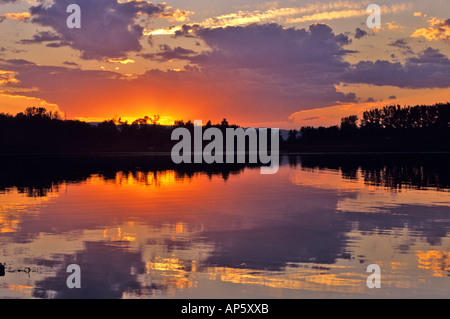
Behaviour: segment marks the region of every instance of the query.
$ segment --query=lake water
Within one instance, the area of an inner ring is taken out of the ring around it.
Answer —
[[[0,277],[0,298],[367,298],[406,298],[429,297],[448,298],[450,294],[450,189],[448,155],[360,155],[334,156],[324,155],[283,157],[277,175],[261,175],[258,167],[176,167],[162,158],[156,159],[144,156],[98,156],[87,159],[82,157],[2,158],[0,173],[0,262],[5,265],[5,275]],[[81,268],[81,289],[68,289],[66,267],[75,263]],[[378,264],[381,269],[381,289],[367,287],[367,265]]]

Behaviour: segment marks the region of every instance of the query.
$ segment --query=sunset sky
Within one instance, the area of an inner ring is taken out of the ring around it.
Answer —
[[[417,1],[325,1],[291,0],[268,1],[252,0],[169,0],[165,3],[131,0],[0,0],[0,112],[15,114],[30,106],[41,106],[64,113],[67,119],[98,121],[115,117],[131,120],[148,115],[159,114],[164,125],[178,119],[220,122],[225,116],[229,122],[247,126],[263,126],[285,128],[339,124],[341,117],[361,113],[365,110],[395,103],[402,105],[431,104],[450,101],[450,8],[448,0]],[[368,29],[366,6],[376,2],[381,8],[381,29]],[[81,7],[81,29],[69,29],[66,24],[68,6],[73,3]]]

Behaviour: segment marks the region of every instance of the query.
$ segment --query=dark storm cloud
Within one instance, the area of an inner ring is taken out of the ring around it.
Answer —
[[[411,54],[413,53],[412,48],[408,45],[408,41],[405,39],[398,39],[388,44],[390,46],[399,48],[405,50],[406,53],[410,53]]]
[[[368,33],[365,31],[359,28],[356,28],[355,33],[355,37],[356,39],[360,39],[367,35]]]
[[[434,49],[430,47],[425,50],[417,57],[413,57],[408,59],[408,62],[414,64],[423,64],[436,65],[449,66],[450,64],[450,60],[443,54],[437,49]]]
[[[35,63],[27,60],[21,59],[10,59],[5,61],[6,60],[1,59],[0,61],[4,61],[7,62],[9,64],[16,66],[32,65],[36,65]]]
[[[162,62],[164,62],[174,60],[186,60],[190,58],[192,56],[196,54],[196,52],[192,50],[183,48],[178,46],[172,49],[170,46],[166,45],[160,45],[160,48],[161,52],[149,54],[138,54],[141,56],[148,59],[156,60]]]
[[[80,65],[74,62],[64,61],[66,62],[63,62],[64,65],[74,66],[78,66]]]
[[[388,85],[404,88],[443,88],[450,87],[450,60],[436,49],[428,48],[416,57],[409,58],[404,64],[397,62],[393,63],[385,60],[369,61],[362,61],[352,66],[346,73],[342,75],[342,81],[352,83],[363,83],[381,86]]]
[[[336,76],[327,77],[323,74],[332,75],[343,71],[350,65],[342,59],[348,53],[343,47],[350,42],[347,37],[341,34],[336,36],[328,25],[322,24],[313,24],[307,29],[285,29],[281,25],[273,24],[259,25],[255,24],[245,27],[233,27],[210,29],[199,28],[191,32],[204,41],[213,50],[204,52],[191,58],[190,61],[203,67],[219,65],[228,68],[269,70],[275,74],[284,73],[293,79],[300,78],[304,81],[312,80],[316,82],[336,83]]]
[[[311,121],[320,119],[320,117],[316,116],[312,117],[311,117],[300,119],[303,121]]]
[[[68,44],[73,48],[82,52],[82,59],[97,59],[123,57],[129,52],[137,52],[141,50],[140,40],[143,35],[143,27],[136,22],[137,16],[157,17],[161,15],[169,15],[174,12],[166,9],[166,4],[155,4],[145,1],[131,1],[122,3],[115,0],[55,0],[51,6],[39,5],[30,8],[32,22],[43,26],[52,27],[63,40],[62,45]],[[66,24],[66,19],[69,15],[66,11],[67,7],[73,3],[79,5],[81,9],[81,29],[69,29]]]
[[[211,29],[194,27],[189,34],[196,36],[208,45],[212,50],[203,52],[190,58],[189,61],[196,64],[205,69],[217,70],[235,70],[242,73],[250,72],[254,73],[254,77],[260,79],[262,88],[266,82],[274,85],[264,88],[281,99],[292,99],[292,104],[297,106],[316,103],[321,104],[356,101],[355,93],[346,94],[337,91],[335,87],[339,82],[339,75],[349,67],[348,63],[344,61],[344,56],[350,53],[343,47],[349,43],[347,36],[341,34],[335,35],[330,27],[324,24],[313,24],[307,29],[284,28],[280,25],[274,24],[259,25],[255,24],[244,27],[232,27]]]
[[[35,34],[32,38],[33,39],[23,39],[18,42],[18,43],[25,44],[36,43],[49,42],[54,41],[61,40],[61,37],[56,33],[48,31],[42,31],[44,32],[39,32]]]

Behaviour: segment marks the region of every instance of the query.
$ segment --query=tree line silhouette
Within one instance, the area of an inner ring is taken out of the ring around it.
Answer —
[[[282,142],[282,149],[286,151],[450,151],[450,103],[439,103],[432,105],[422,105],[402,107],[398,105],[387,106],[363,112],[361,120],[355,115],[342,118],[340,125],[314,128],[309,126],[303,127],[299,130],[290,130],[287,139]]]
[[[193,121],[176,120],[173,126],[159,125],[159,115],[138,119],[130,124],[120,118],[108,120],[95,125],[77,120],[63,120],[58,112],[52,112],[40,107],[29,107],[23,112],[13,115],[0,113],[0,153],[34,153],[57,152],[73,153],[80,152],[169,152],[178,141],[171,141],[171,132],[178,127],[184,127],[193,132],[194,126]],[[450,151],[450,145],[450,103],[430,105],[422,105],[403,107],[396,105],[370,110],[363,113],[361,120],[355,115],[342,118],[340,125],[316,128],[307,126],[296,130],[290,130],[286,139],[280,138],[280,150],[287,152],[344,151]],[[202,128],[217,127],[224,133],[227,128],[239,128],[236,124],[231,125],[224,119],[221,123],[213,124],[210,120]]]
[[[89,123],[77,120],[63,120],[57,112],[48,111],[44,108],[30,107],[14,116],[5,113],[0,114],[0,152],[9,153],[62,152],[90,152],[133,151],[149,151],[170,149],[166,142],[170,140],[171,128],[157,124],[159,117],[139,119],[130,124],[120,119],[112,119],[94,125]]]
[[[175,144],[180,141],[171,139],[172,132],[175,128],[182,127],[190,131],[194,137],[194,123],[190,120],[186,122],[179,120],[175,121],[173,125],[159,125],[159,115],[137,119],[130,124],[120,118],[110,119],[97,124],[89,123],[77,120],[63,120],[60,114],[48,111],[44,108],[30,107],[23,112],[19,113],[14,116],[2,113],[0,115],[0,153],[42,153],[55,152],[60,153],[97,152],[170,152]],[[223,143],[224,150],[226,146],[225,129],[230,128],[239,128],[237,124],[230,124],[224,118],[220,123],[214,124],[210,121],[203,126],[203,130],[214,127],[222,131],[224,136]],[[192,137],[191,142],[193,151],[194,140]]]

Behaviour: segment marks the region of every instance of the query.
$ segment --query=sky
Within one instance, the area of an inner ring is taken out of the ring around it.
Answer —
[[[304,126],[326,126],[339,124],[342,117],[355,114],[360,116],[365,110],[395,104],[406,105],[431,104],[450,101],[450,8],[448,0],[413,1],[318,1],[296,0],[265,1],[247,0],[168,0],[162,3],[136,0],[0,0],[0,112],[15,114],[31,106],[41,106],[53,111],[59,111],[68,119],[96,121],[120,117],[130,122],[139,117],[159,115],[161,124],[170,124],[177,119],[219,122],[224,119],[243,126],[293,128]],[[366,22],[370,14],[366,9],[371,2],[380,5],[381,28],[369,28]],[[68,28],[66,20],[72,14],[66,10],[70,4],[78,4],[81,10],[80,28]]]

